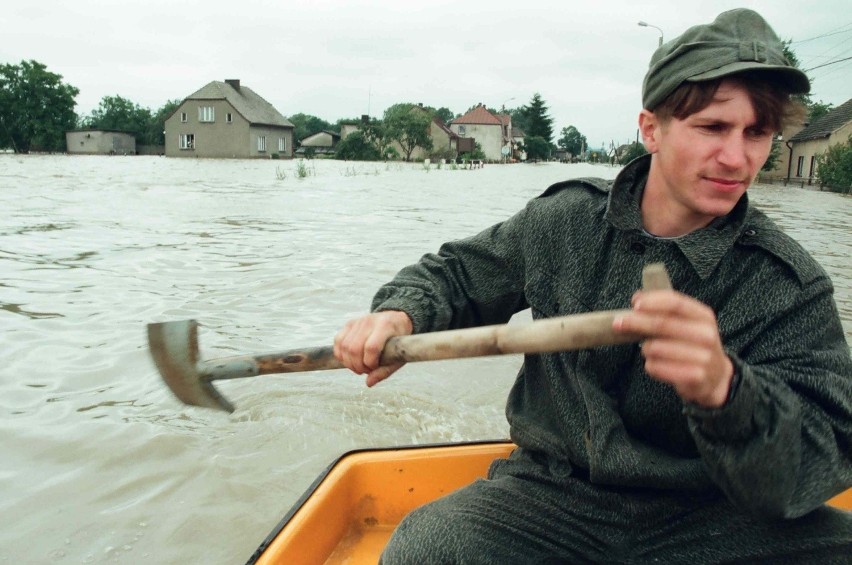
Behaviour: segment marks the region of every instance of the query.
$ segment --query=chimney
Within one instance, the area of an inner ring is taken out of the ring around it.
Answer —
[[[362,114],[361,119],[362,123],[367,124],[369,123],[370,119],[369,115],[366,114]]]
[[[240,91],[240,80],[238,79],[227,79],[226,78],[225,83],[233,87],[235,90]]]

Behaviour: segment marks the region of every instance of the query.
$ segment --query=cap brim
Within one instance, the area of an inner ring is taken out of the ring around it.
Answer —
[[[688,78],[685,82],[700,82],[719,78],[747,71],[760,71],[775,74],[789,87],[791,94],[802,94],[810,92],[810,83],[806,74],[797,68],[783,65],[769,65],[752,61],[742,61],[729,64]]]

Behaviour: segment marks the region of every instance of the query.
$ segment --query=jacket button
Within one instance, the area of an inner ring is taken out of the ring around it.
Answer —
[[[631,250],[635,253],[640,255],[644,253],[646,249],[645,245],[638,241],[636,241],[631,244]]]
[[[752,237],[756,235],[756,230],[752,229],[748,229],[744,231],[744,235],[748,237]]]

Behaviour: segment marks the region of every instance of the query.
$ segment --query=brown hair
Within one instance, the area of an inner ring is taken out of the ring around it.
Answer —
[[[709,106],[723,80],[732,80],[747,90],[756,115],[757,127],[774,132],[781,132],[787,125],[800,124],[804,121],[806,110],[802,103],[793,97],[785,90],[780,88],[777,82],[772,80],[772,76],[761,72],[745,72],[712,80],[699,82],[684,82],[652,111],[664,123],[674,117],[681,120]]]

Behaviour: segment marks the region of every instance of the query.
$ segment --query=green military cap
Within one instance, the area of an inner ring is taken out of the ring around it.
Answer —
[[[791,94],[810,92],[810,83],[805,73],[790,64],[784,55],[782,43],[766,21],[756,12],[746,9],[735,9],[721,14],[710,24],[691,27],[681,35],[659,47],[653,55],[643,83],[643,107],[652,111],[684,82],[697,82],[715,79],[744,71],[764,71],[773,73]]]

